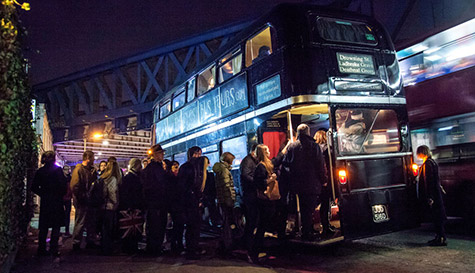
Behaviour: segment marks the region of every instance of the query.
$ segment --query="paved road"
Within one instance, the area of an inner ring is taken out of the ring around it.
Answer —
[[[102,272],[197,272],[201,273],[214,272],[366,272],[475,272],[475,238],[461,235],[450,234],[448,247],[427,247],[425,242],[433,238],[428,225],[417,229],[405,231],[349,242],[343,242],[335,245],[317,248],[292,244],[283,248],[270,248],[268,252],[270,259],[264,260],[262,265],[258,266],[247,263],[242,254],[236,253],[235,257],[224,259],[215,254],[217,239],[209,238],[203,242],[203,246],[208,252],[203,259],[196,261],[187,261],[181,256],[165,255],[157,258],[141,256],[114,256],[108,257],[100,256],[93,250],[83,251],[78,254],[71,251],[71,240],[65,241],[63,247],[61,261],[54,261],[50,258],[45,257],[39,258],[34,257],[36,247],[31,239],[29,245],[21,250],[19,254],[12,272]]]

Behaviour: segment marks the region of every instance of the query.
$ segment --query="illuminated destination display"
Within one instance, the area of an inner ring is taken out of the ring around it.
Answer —
[[[261,104],[269,101],[275,98],[280,97],[281,93],[280,75],[277,75],[261,83],[256,86],[257,102],[257,104]]]
[[[343,53],[337,52],[337,58],[339,70],[342,73],[353,74],[376,75],[374,66],[373,57],[370,55],[359,54]]]
[[[156,143],[164,141],[205,124],[213,121],[246,108],[249,106],[248,93],[245,74],[242,74],[219,87],[209,92],[195,101],[156,123]]]

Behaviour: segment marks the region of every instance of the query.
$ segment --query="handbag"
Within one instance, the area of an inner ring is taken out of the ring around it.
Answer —
[[[268,199],[273,201],[275,200],[279,200],[281,197],[279,189],[278,181],[277,180],[273,180],[268,183],[266,191],[264,193],[267,197]]]
[[[268,182],[267,187],[265,191],[257,190],[257,197],[262,200],[268,200],[272,201],[279,200],[281,197],[279,189],[278,181],[277,180],[273,180]]]

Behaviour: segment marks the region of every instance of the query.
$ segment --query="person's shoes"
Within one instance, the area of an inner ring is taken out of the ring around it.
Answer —
[[[247,258],[248,262],[252,264],[256,264],[256,265],[260,263],[259,260],[258,255],[254,254],[247,254]]]
[[[48,256],[50,255],[49,251],[43,250],[38,249],[37,254],[38,257],[43,256]]]
[[[161,249],[155,250],[157,249],[146,249],[146,252],[145,252],[147,256],[158,257],[158,256],[162,256],[164,253],[165,252]]]
[[[201,257],[198,253],[194,252],[188,252],[187,254],[186,252],[185,258],[188,260],[199,260]]]
[[[80,249],[80,244],[79,243],[75,243],[74,245],[73,243],[73,251],[79,251]]]
[[[303,234],[301,238],[302,240],[307,241],[314,241],[318,239],[319,239],[319,235],[318,235],[315,233],[306,233],[308,234]]]
[[[433,240],[429,241],[429,246],[447,246],[447,242],[445,237],[438,237],[440,238],[436,238]]]
[[[336,235],[336,231],[333,230],[329,228],[328,229],[324,229],[321,234],[321,237],[324,239],[328,239],[332,238]]]
[[[96,244],[92,242],[88,242],[86,245],[86,249],[100,249],[101,247],[101,246]]]
[[[184,250],[184,249],[183,245],[179,246],[173,245],[171,247],[171,253],[174,255],[180,255]]]

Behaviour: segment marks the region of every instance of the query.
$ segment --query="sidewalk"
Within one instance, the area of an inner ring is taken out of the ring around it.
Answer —
[[[64,239],[60,238],[60,248],[61,256],[58,260],[51,257],[36,257],[37,245],[37,229],[31,228],[31,232],[28,238],[26,245],[20,249],[11,272],[33,272],[37,273],[48,272],[102,272],[171,272],[198,272],[202,273],[213,272],[275,272],[273,270],[249,264],[243,257],[227,259],[223,259],[217,256],[216,250],[218,243],[218,239],[211,237],[206,237],[201,239],[201,246],[207,252],[201,260],[195,261],[186,260],[183,256],[174,256],[168,253],[158,257],[152,257],[138,254],[130,256],[123,254],[119,254],[112,256],[101,256],[99,250],[89,249],[82,249],[77,252],[72,252],[72,239],[68,238]]]

